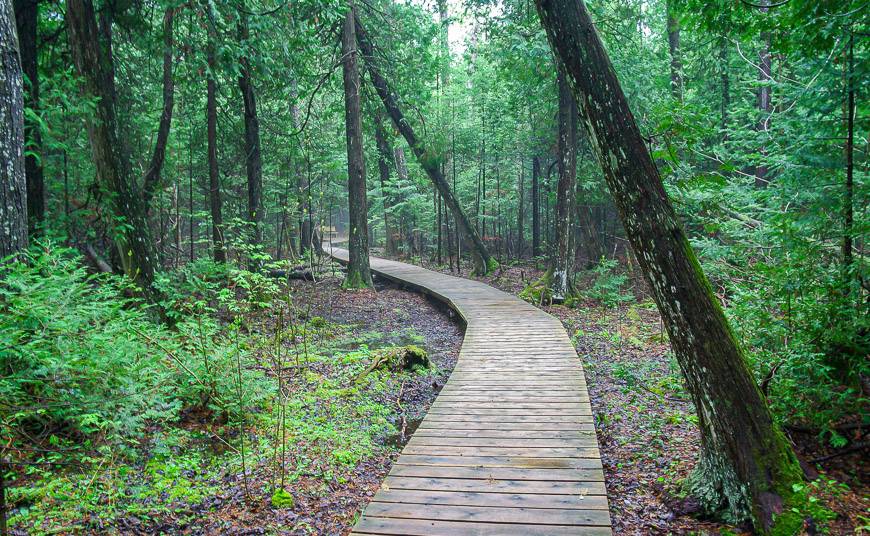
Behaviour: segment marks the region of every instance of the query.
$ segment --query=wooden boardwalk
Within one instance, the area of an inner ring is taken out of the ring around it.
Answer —
[[[454,371],[354,529],[353,535],[587,535],[611,534],[604,478],[582,366],[566,332],[557,319],[513,296],[481,283],[446,275],[399,262],[371,258],[374,273],[439,298],[459,313],[467,324],[463,345]],[[341,261],[348,259],[346,250],[332,248],[332,256]]]

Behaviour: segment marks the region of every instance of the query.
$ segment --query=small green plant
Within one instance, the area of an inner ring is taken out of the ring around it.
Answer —
[[[635,298],[632,294],[624,292],[624,288],[628,280],[626,275],[616,272],[616,268],[618,264],[616,260],[603,258],[602,258],[596,267],[591,270],[594,275],[594,280],[592,286],[583,293],[585,297],[598,301],[604,308],[612,308],[617,306],[622,303],[630,302]]]

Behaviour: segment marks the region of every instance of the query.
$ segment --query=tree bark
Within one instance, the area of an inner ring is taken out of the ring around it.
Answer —
[[[357,40],[361,51],[366,61],[365,64],[375,88],[392,120],[442,196],[447,206],[453,214],[457,226],[471,244],[475,270],[479,274],[485,274],[497,265],[496,261],[492,258],[476,230],[471,224],[470,221],[440,170],[438,158],[427,150],[419,140],[399,107],[397,99],[376,64],[373,45],[364,29],[357,19]]]
[[[517,197],[517,254],[517,258],[522,258],[525,246],[524,241],[525,209],[524,188],[524,174],[525,164],[524,159],[521,155],[520,160],[520,169],[518,174]]]
[[[771,72],[770,35],[767,31],[761,34],[762,45],[759,51],[759,64],[758,81],[759,85],[756,97],[759,117],[756,126],[760,141],[759,152],[761,162],[755,167],[755,188],[765,188],[769,185],[768,168],[764,160],[767,154],[765,139],[767,135],[771,113],[771,83],[772,79]],[[769,4],[769,0],[759,0],[763,6]],[[761,12],[767,12],[769,7],[762,7]]]
[[[217,64],[215,47],[216,35],[214,16],[210,6],[207,6],[208,14],[208,23],[207,62],[208,66],[206,120],[207,118],[207,141],[209,180],[209,195],[212,224],[213,258],[216,263],[225,263],[227,258],[225,249],[220,181],[217,153],[217,131],[216,76]]]
[[[409,174],[404,149],[400,146],[394,148],[394,156],[399,184],[406,184],[409,179]],[[411,231],[408,220],[408,215],[404,210],[400,217],[399,230],[400,234],[406,238],[407,248],[409,254],[413,254],[412,240],[408,239],[411,235]]]
[[[383,124],[383,117],[382,113],[375,113],[375,135],[378,154],[378,165],[380,177],[380,182],[383,199],[384,211],[385,241],[385,250],[388,256],[395,256],[397,252],[395,230],[390,212],[397,202],[391,192],[394,187],[391,176],[391,170],[394,166],[393,153],[388,136]]]
[[[0,160],[3,164],[0,168],[0,261],[10,255],[17,254],[28,246],[28,230],[27,181],[25,169],[24,147],[25,142],[24,103],[24,87],[16,31],[15,17],[10,1],[4,0],[0,3]]]
[[[347,267],[347,273],[343,286],[350,288],[369,287],[373,285],[369,262],[367,212],[367,196],[360,107],[360,80],[358,68],[358,55],[354,5],[352,0],[345,18],[342,37],[343,71],[348,171],[349,231],[349,261]]]
[[[39,89],[37,37],[39,0],[15,0],[14,4],[22,72],[27,79],[25,95],[25,106],[31,109],[34,114],[39,114]],[[43,168],[41,162],[42,143],[40,126],[37,121],[25,117],[25,138],[29,154],[25,154],[25,169],[27,188],[27,210],[29,235],[37,235],[42,231],[45,215],[45,197]]]
[[[176,8],[169,7],[164,14],[164,42],[162,90],[163,100],[163,108],[158,128],[157,139],[148,170],[143,178],[143,202],[147,213],[154,193],[159,187],[162,168],[165,161],[165,154],[171,125],[174,103],[173,56],[174,41],[173,36],[173,24]]]
[[[735,522],[751,521],[758,532],[769,532],[773,515],[788,507],[793,484],[801,479],[801,472],[792,449],[775,423],[719,304],[697,260],[664,189],[663,182],[651,158],[608,57],[583,2],[572,0],[536,0],[538,11],[552,47],[565,68],[593,146],[630,241],[660,311],[697,412],[701,436],[701,456],[688,486],[708,512],[718,513]]]
[[[148,299],[154,300],[159,296],[151,287],[154,277],[156,257],[142,198],[133,180],[129,160],[119,135],[115,98],[114,67],[112,61],[111,21],[107,14],[102,28],[98,29],[92,0],[68,0],[66,18],[71,51],[83,92],[87,98],[95,98],[97,102],[93,117],[87,118],[87,130],[98,178],[112,194],[113,211],[116,218],[123,218],[124,225],[115,230],[115,240],[120,260],[125,273],[142,288]]]
[[[252,79],[250,60],[244,52],[240,59],[240,73],[238,81],[244,105],[245,145],[248,203],[248,221],[253,227],[253,238],[255,246],[262,244],[264,211],[262,207],[262,165],[261,148],[255,90]],[[238,32],[240,47],[247,47],[247,42],[249,38],[249,30],[247,16],[243,11],[239,12]]]
[[[843,210],[844,226],[842,249],[843,264],[847,272],[847,278],[851,280],[851,276],[848,272],[853,263],[853,248],[854,218],[853,209],[854,187],[854,129],[855,109],[854,56],[854,31],[850,28],[847,64],[847,78],[846,121],[847,133],[845,149],[846,171],[846,180]]]
[[[682,102],[683,89],[682,70],[682,62],[680,48],[680,24],[674,8],[674,0],[666,0],[667,22],[667,33],[670,56],[670,70],[671,90],[673,98],[678,102]]]
[[[570,222],[575,200],[576,175],[577,135],[578,116],[576,104],[566,80],[563,70],[559,68],[558,77],[559,109],[558,114],[558,167],[559,179],[557,188],[555,234],[555,250],[551,259],[549,284],[551,297],[554,302],[562,302],[572,294],[572,277],[573,259],[571,253],[571,227]]]
[[[538,257],[541,253],[540,203],[540,157],[534,156],[532,160],[532,182],[531,186],[532,216],[532,253],[533,257]]]
[[[730,94],[730,76],[728,40],[723,36],[720,41],[719,48],[720,83],[721,89],[720,118],[720,128],[723,141],[728,139],[727,129],[729,122]]]

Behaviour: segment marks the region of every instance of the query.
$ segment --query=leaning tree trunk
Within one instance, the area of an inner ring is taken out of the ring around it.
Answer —
[[[453,214],[456,224],[471,244],[476,273],[483,275],[497,266],[497,262],[490,255],[479,235],[462,208],[441,171],[438,161],[417,138],[412,128],[399,107],[397,98],[377,66],[373,46],[366,32],[357,19],[356,23],[357,39],[361,52],[366,60],[365,64],[375,88],[397,128],[406,140],[409,146],[443,198],[444,201]]]
[[[25,98],[25,103],[35,114],[39,114],[39,91],[37,35],[38,8],[39,0],[14,0],[14,8],[17,25],[17,30],[22,71],[27,79]],[[41,232],[45,216],[45,197],[43,168],[39,156],[42,149],[41,131],[38,121],[25,117],[25,139],[29,147],[25,159],[25,170],[27,186],[27,211],[29,234],[35,234]]]
[[[555,236],[556,248],[551,260],[549,285],[552,301],[562,302],[572,293],[571,282],[571,274],[574,263],[571,252],[571,227],[570,222],[575,199],[577,140],[577,107],[561,68],[558,73],[559,106],[558,119],[559,138],[558,143],[558,165],[559,179],[557,189]]]
[[[759,532],[771,530],[772,516],[787,507],[793,484],[802,476],[792,449],[775,423],[748,367],[747,362],[699,264],[664,189],[663,182],[651,158],[608,57],[583,3],[575,0],[536,0],[538,11],[552,47],[565,68],[593,146],[633,248],[662,315],[676,355],[697,410],[701,435],[701,454],[688,487],[710,513],[721,513],[733,521],[749,520]]]
[[[248,221],[253,227],[253,236],[254,244],[258,245],[262,244],[264,212],[262,208],[262,164],[258,117],[255,92],[252,79],[250,62],[247,55],[243,54],[240,59],[239,85],[244,105],[245,145],[247,182],[248,204]],[[240,46],[245,47],[249,38],[249,28],[246,14],[240,10],[239,15],[238,29]]]
[[[349,230],[348,237],[349,259],[346,278],[343,285],[349,288],[369,287],[373,285],[369,262],[368,240],[366,178],[363,148],[360,103],[360,80],[358,68],[358,55],[355,22],[355,10],[352,0],[344,21],[342,37],[343,67],[348,173]]]
[[[97,99],[93,116],[87,119],[87,130],[98,178],[112,194],[113,211],[115,216],[124,220],[124,225],[115,230],[115,240],[122,266],[126,274],[142,288],[147,298],[153,300],[158,297],[151,285],[154,278],[156,257],[142,198],[132,178],[132,173],[128,157],[125,153],[118,131],[119,127],[116,114],[115,89],[110,36],[111,22],[107,20],[103,35],[98,29],[92,0],[69,0],[67,4],[66,19],[71,51],[85,97]]]
[[[216,74],[217,64],[215,46],[214,24],[213,15],[209,5],[208,10],[209,19],[208,23],[207,60],[208,67],[207,78],[207,104],[206,108],[207,128],[207,144],[209,179],[209,196],[212,224],[213,260],[218,263],[226,262],[222,213],[222,204],[219,171],[217,155],[217,133]]]
[[[7,0],[1,0],[0,5],[0,160],[3,164],[0,168],[0,260],[25,249],[28,243],[27,208],[27,184],[25,172],[24,146],[25,142],[24,127],[24,103],[22,71],[16,36],[15,18],[11,3]]]

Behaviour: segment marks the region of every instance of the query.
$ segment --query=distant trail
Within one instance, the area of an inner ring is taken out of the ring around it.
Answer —
[[[611,529],[602,468],[582,366],[560,321],[522,300],[480,282],[449,276],[411,265],[371,257],[371,268],[376,274],[434,296],[458,312],[468,325],[459,358],[453,373],[354,529],[353,535],[524,535],[610,535]],[[348,251],[332,247],[331,256],[346,263]]]

